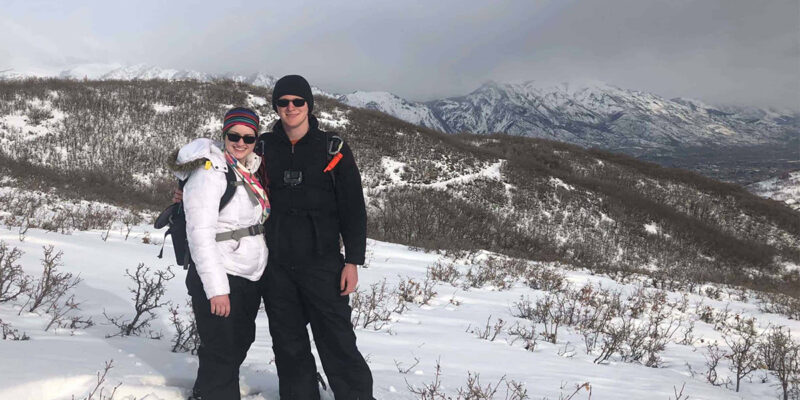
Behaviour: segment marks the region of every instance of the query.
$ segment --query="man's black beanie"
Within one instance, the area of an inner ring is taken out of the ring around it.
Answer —
[[[293,95],[298,96],[306,100],[308,104],[309,113],[313,112],[314,101],[312,92],[309,84],[306,79],[299,75],[288,75],[279,79],[274,86],[272,97],[272,108],[277,112],[276,100],[285,95]]]

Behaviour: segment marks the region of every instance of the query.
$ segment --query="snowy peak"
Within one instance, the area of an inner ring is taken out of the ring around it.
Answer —
[[[391,93],[379,91],[370,92],[362,91],[357,91],[352,93],[338,96],[338,100],[350,106],[380,111],[391,115],[408,122],[440,131],[446,131],[444,126],[433,114],[430,108],[422,103],[410,102]]]

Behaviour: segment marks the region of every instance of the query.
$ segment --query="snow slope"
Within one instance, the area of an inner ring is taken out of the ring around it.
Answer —
[[[357,91],[352,93],[338,96],[338,100],[350,106],[375,110],[391,115],[401,120],[440,131],[445,131],[447,130],[440,120],[434,116],[430,108],[423,103],[411,102],[403,99],[389,92],[373,92]]]
[[[695,399],[762,399],[775,397],[774,377],[761,384],[759,378],[744,382],[740,393],[705,383],[701,375],[691,376],[687,364],[697,371],[703,371],[704,360],[700,342],[719,339],[719,334],[709,325],[697,320],[695,346],[669,344],[664,355],[664,368],[649,368],[639,365],[614,361],[606,365],[593,364],[594,356],[583,353],[581,336],[566,330],[555,344],[540,342],[534,351],[527,351],[503,332],[493,341],[477,338],[470,330],[501,318],[512,323],[520,320],[510,314],[511,305],[522,296],[540,297],[546,293],[515,283],[508,291],[490,287],[471,289],[440,283],[435,286],[437,294],[428,305],[412,306],[408,311],[394,316],[389,325],[379,330],[356,328],[360,347],[375,377],[375,396],[379,399],[415,399],[409,388],[433,382],[437,359],[441,365],[442,390],[453,396],[465,384],[468,372],[479,373],[482,385],[497,383],[502,378],[524,384],[531,399],[554,398],[573,392],[575,385],[590,382],[592,399],[667,399],[686,382],[685,392]],[[164,309],[152,328],[165,334],[161,340],[138,337],[105,337],[116,332],[101,315],[104,311],[111,315],[129,313],[132,308],[124,269],[133,269],[140,261],[157,270],[171,265],[169,245],[162,260],[155,258],[159,247],[141,242],[149,226],[137,226],[127,241],[114,229],[106,242],[100,230],[63,235],[31,229],[21,243],[16,230],[0,229],[0,240],[25,252],[20,262],[27,273],[38,276],[42,245],[53,245],[64,253],[62,270],[80,275],[83,281],[74,291],[84,316],[91,316],[97,325],[85,330],[44,332],[45,316],[24,312],[17,317],[18,304],[0,304],[0,319],[30,336],[28,341],[0,340],[0,400],[59,400],[85,396],[96,380],[95,372],[102,369],[104,361],[115,361],[107,379],[106,390],[121,382],[114,399],[149,399],[174,400],[186,398],[198,364],[194,356],[169,352],[172,333]],[[369,263],[360,273],[361,289],[386,279],[390,286],[407,277],[422,282],[429,265],[442,260],[437,254],[418,252],[401,245],[368,241]],[[241,371],[242,393],[249,400],[278,399],[277,380],[265,313],[259,312],[257,338]],[[718,308],[728,307],[731,312],[757,316],[761,327],[771,323],[789,326],[799,339],[800,321],[758,312],[756,305],[723,297],[719,300],[704,298],[705,304]],[[579,286],[588,282],[627,292],[636,288],[581,271],[566,270],[568,281]],[[183,281],[184,273],[180,269],[168,284],[167,298],[182,306],[186,297]],[[457,259],[458,269],[466,269],[471,262]],[[689,295],[690,304],[701,301],[701,296]],[[581,392],[573,399],[586,399],[589,393]],[[681,294],[671,293],[670,298],[678,298]],[[323,399],[333,399],[324,392]]]
[[[800,171],[792,171],[770,179],[752,184],[747,187],[751,192],[759,196],[775,200],[784,202],[793,209],[800,210]]]

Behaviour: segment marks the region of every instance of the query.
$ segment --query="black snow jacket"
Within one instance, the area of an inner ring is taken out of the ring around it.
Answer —
[[[360,175],[352,152],[346,142],[341,149],[342,158],[332,172],[323,172],[328,163],[327,147],[329,134],[320,130],[316,118],[309,114],[310,131],[292,146],[280,120],[276,122],[271,133],[262,134],[259,141],[263,141],[262,178],[267,184],[271,206],[271,215],[265,224],[270,262],[291,266],[333,265],[341,258],[340,235],[344,246],[344,262],[360,265],[364,264],[366,244],[366,212]],[[294,184],[299,171],[303,181]],[[287,174],[293,175],[295,179],[285,179]]]

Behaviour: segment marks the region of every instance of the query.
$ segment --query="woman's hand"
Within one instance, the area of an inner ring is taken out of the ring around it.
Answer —
[[[173,203],[178,203],[182,201],[183,191],[180,189],[175,189],[174,194],[173,192],[173,197],[172,199]]]
[[[224,317],[228,317],[231,309],[230,304],[229,295],[226,294],[213,297],[210,300],[211,313],[218,316]]]

